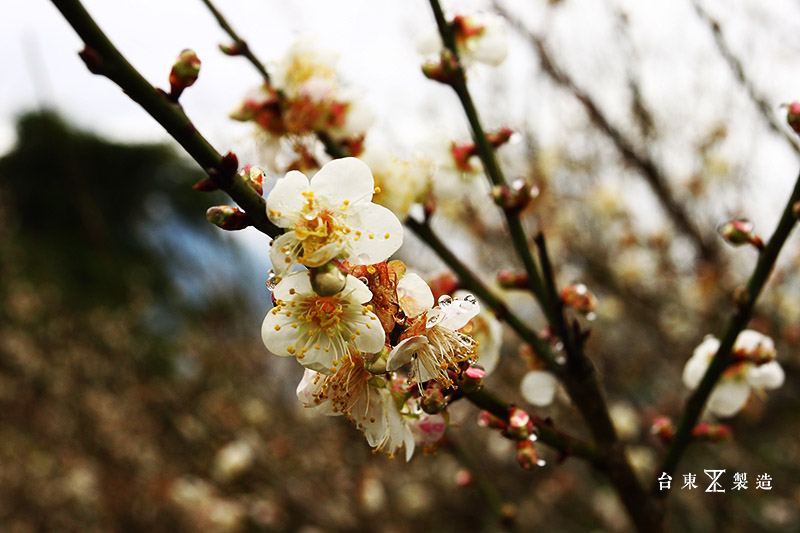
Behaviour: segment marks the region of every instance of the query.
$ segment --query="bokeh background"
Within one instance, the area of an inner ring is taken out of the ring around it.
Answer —
[[[475,530],[626,531],[631,527],[612,489],[583,463],[540,448],[548,466],[529,472],[518,467],[510,441],[476,425],[477,411],[469,405],[453,405],[453,426],[436,454],[418,454],[409,464],[371,453],[362,436],[344,420],[309,416],[293,397],[300,367],[266,353],[259,336],[260,322],[269,307],[267,237],[250,230],[228,235],[205,222],[204,209],[226,199],[193,192],[189,186],[202,176],[150,118],[108,81],[89,75],[76,55],[81,43],[50,3],[6,0],[0,33],[0,302],[0,531],[471,531]],[[700,2],[702,17],[691,2],[577,1],[453,1],[444,3],[449,14],[499,10],[510,17],[511,52],[502,67],[471,72],[470,84],[488,127],[511,126],[521,134],[500,152],[509,175],[535,181],[543,193],[525,214],[529,229],[546,231],[561,285],[582,280],[599,296],[588,351],[600,368],[616,424],[643,479],[651,481],[663,448],[648,431],[656,414],[677,415],[686,392],[679,379],[683,364],[706,333],[719,333],[731,310],[729,293],[744,281],[756,258],[753,250],[725,248],[715,237],[716,226],[730,216],[747,216],[763,236],[770,235],[797,174],[798,152],[781,121],[779,104],[800,97],[800,6],[793,2]],[[800,525],[800,444],[798,437],[800,314],[797,238],[786,248],[751,326],[774,338],[788,379],[782,389],[754,398],[732,421],[733,441],[692,446],[677,474],[696,473],[700,489],[682,492],[674,479],[668,523],[673,531],[799,531]],[[423,78],[414,36],[433,23],[426,1],[295,2],[232,0],[218,5],[263,61],[277,60],[296,36],[312,34],[341,55],[341,72],[377,112],[368,140],[405,156],[420,150],[432,135],[469,138],[457,101],[447,89]],[[260,143],[249,126],[228,120],[227,113],[260,79],[243,59],[225,57],[215,47],[226,39],[200,1],[92,2],[85,6],[137,68],[153,83],[163,86],[176,53],[192,47],[204,62],[199,81],[181,100],[189,116],[221,152],[232,148],[243,162],[259,163]],[[499,268],[515,268],[498,215],[477,188],[435,214],[434,227],[491,285]],[[586,432],[563,393],[546,409],[526,405],[518,389],[527,364],[512,333],[506,332],[500,366],[485,382],[501,395],[582,436]],[[718,252],[706,262],[660,206],[639,163],[650,160],[702,236]],[[444,269],[410,234],[397,256],[428,277]],[[538,327],[545,325],[528,295],[507,292],[509,304]],[[705,494],[703,469],[724,469],[726,494]],[[747,472],[750,490],[732,493],[733,472]],[[765,472],[773,476],[773,491],[755,491],[755,477]],[[746,80],[738,79],[726,54],[739,60]]]

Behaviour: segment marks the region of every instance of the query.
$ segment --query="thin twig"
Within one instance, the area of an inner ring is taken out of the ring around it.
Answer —
[[[557,65],[544,44],[544,40],[525,27],[520,21],[495,1],[494,6],[519,33],[527,38],[539,56],[542,68],[551,79],[571,93],[582,105],[593,124],[609,138],[626,163],[637,169],[650,187],[664,210],[674,223],[678,230],[690,239],[703,260],[712,264],[719,264],[720,258],[715,242],[703,236],[693,223],[684,206],[677,200],[668,186],[669,179],[648,153],[640,153],[635,147],[633,142],[614,126],[589,94],[578,86],[570,76]]]
[[[676,467],[691,440],[691,433],[699,418],[713,389],[731,362],[731,351],[738,335],[747,325],[752,315],[755,303],[768,279],[773,269],[779,253],[796,223],[795,207],[800,201],[800,176],[799,176],[775,231],[761,252],[755,268],[746,285],[744,294],[738,298],[738,304],[726,325],[717,351],[700,383],[688,399],[674,437],[666,454],[658,474],[665,472],[669,475],[673,475]],[[655,489],[654,494],[663,496],[662,492]]]
[[[789,144],[796,154],[800,156],[800,143],[797,136],[787,130],[784,124],[776,118],[772,107],[764,97],[760,95],[753,83],[746,74],[742,63],[732,51],[723,36],[719,22],[715,19],[695,0],[693,4],[700,19],[707,24],[713,35],[718,50],[739,82],[745,89],[750,99],[755,105],[771,130],[776,134],[780,136]]]
[[[605,397],[594,366],[591,361],[575,349],[577,339],[568,339],[573,334],[564,328],[566,336],[563,340],[566,349],[573,350],[569,356],[577,362],[567,371],[558,373],[572,399],[591,431],[600,450],[605,456],[603,470],[617,490],[638,531],[656,532],[663,528],[661,507],[650,497],[637,478],[626,456],[624,446],[618,439],[609,415]],[[493,148],[486,137],[467,86],[465,73],[459,62],[452,28],[445,19],[439,0],[429,0],[443,42],[455,61],[456,66],[453,78],[448,82],[457,94],[470,124],[477,153],[483,164],[486,175],[493,186],[506,186],[505,178],[496,158]],[[503,209],[514,247],[525,267],[530,288],[551,325],[558,323],[555,304],[546,288],[545,282],[534,260],[517,210]]]
[[[227,21],[210,0],[200,0],[207,6],[223,30],[229,35],[236,45],[239,54],[247,58],[261,75],[265,83],[269,85],[271,82],[269,74],[263,64],[251,51],[246,41],[235,32]]]
[[[278,236],[282,231],[269,221],[266,214],[264,199],[238,176],[234,158],[224,159],[196,129],[179,104],[168,99],[164,92],[153,87],[125,58],[110,41],[86,11],[79,0],[51,0],[87,46],[81,57],[93,73],[104,76],[122,88],[126,94],[152,116],[186,151],[208,174],[218,187],[223,190],[244,209],[254,226],[267,235]]]

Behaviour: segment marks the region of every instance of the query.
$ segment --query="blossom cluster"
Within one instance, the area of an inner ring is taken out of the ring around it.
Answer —
[[[417,445],[429,447],[442,437],[446,425],[442,413],[447,405],[447,396],[460,387],[479,385],[484,371],[470,371],[479,358],[479,342],[467,332],[492,338],[484,357],[494,366],[497,354],[496,326],[485,317],[479,319],[480,307],[474,295],[441,296],[436,302],[429,284],[398,261],[386,261],[402,245],[402,226],[392,211],[371,202],[375,189],[371,170],[357,158],[343,158],[326,163],[310,180],[299,171],[291,171],[278,181],[266,199],[269,219],[286,232],[273,241],[270,255],[274,269],[273,308],[268,312],[262,326],[263,343],[275,355],[294,358],[306,369],[296,394],[305,407],[327,415],[342,415],[353,421],[371,446],[392,456],[403,446],[408,460]],[[298,263],[309,270],[291,271]]]
[[[743,408],[750,396],[752,390],[778,389],[783,383],[785,378],[784,370],[775,359],[777,353],[772,339],[754,330],[747,329],[741,332],[736,339],[732,352],[732,364],[727,368],[720,381],[713,390],[708,400],[707,410],[718,417],[731,417]],[[720,341],[712,336],[707,336],[701,344],[697,346],[684,368],[683,377],[684,384],[691,389],[695,389],[700,383],[712,359],[716,354],[720,346]]]

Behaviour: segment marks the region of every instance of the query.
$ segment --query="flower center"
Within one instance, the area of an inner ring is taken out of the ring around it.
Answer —
[[[307,191],[302,193],[306,198],[306,202],[301,211],[301,216],[294,226],[295,235],[301,244],[303,251],[298,260],[304,264],[304,258],[308,258],[318,250],[336,240],[341,238],[341,233],[347,233],[347,228],[343,226],[331,211],[320,207],[315,200],[313,191]]]
[[[336,296],[322,297],[316,296],[310,300],[308,309],[305,314],[306,320],[314,326],[326,330],[338,327],[344,312],[345,305]]]

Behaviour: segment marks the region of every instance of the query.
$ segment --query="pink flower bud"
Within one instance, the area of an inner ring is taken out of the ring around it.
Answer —
[[[484,410],[479,413],[478,422],[478,426],[493,429],[499,429],[503,430],[507,427],[507,423],[487,411]]]
[[[729,425],[723,424],[700,423],[692,429],[692,437],[699,440],[714,442],[719,442],[727,440],[732,437],[732,431]]]
[[[537,466],[544,466],[545,462],[539,458],[538,454],[532,441],[526,440],[517,442],[517,460],[521,467],[527,470],[530,470]]]
[[[591,291],[589,291],[586,285],[581,283],[573,283],[564,288],[561,292],[561,299],[567,307],[571,307],[581,314],[589,315],[595,311],[597,304],[597,299]]]
[[[529,414],[525,411],[516,407],[512,407],[509,411],[509,419],[508,426],[504,432],[504,435],[512,439],[522,441],[526,441],[533,435],[534,427]]]
[[[435,414],[440,412],[448,405],[444,393],[444,387],[434,379],[427,384],[420,397],[420,405],[423,411],[429,414]]]
[[[206,215],[208,221],[222,229],[231,231],[243,229],[251,225],[250,220],[245,213],[236,207],[226,206],[215,206],[208,209]]]
[[[441,83],[449,85],[453,85],[458,79],[460,68],[458,61],[454,55],[448,50],[444,50],[441,55],[440,62],[426,62],[422,67],[423,74],[428,78]]]
[[[525,289],[528,285],[529,278],[526,273],[518,272],[514,272],[503,270],[497,274],[497,281],[502,288],[511,289]]]
[[[486,136],[487,140],[493,147],[497,148],[501,146],[509,141],[514,132],[511,128],[507,127],[503,127],[503,128],[495,132],[488,133]]]
[[[177,99],[184,90],[194,84],[199,75],[201,62],[193,50],[185,49],[179,55],[171,70],[169,77],[169,81],[171,88],[170,94],[173,99]]]
[[[263,180],[265,172],[262,168],[248,164],[246,164],[239,172],[239,176],[253,188],[259,195],[263,195]]]
[[[760,237],[753,233],[754,226],[752,222],[746,219],[733,219],[719,226],[718,232],[723,239],[731,245],[738,246],[745,244],[750,244],[759,249],[763,248],[764,244]]]
[[[479,390],[483,385],[483,379],[485,375],[485,372],[483,368],[476,366],[470,366],[463,371],[458,378],[458,386],[463,392],[468,393]]]
[[[676,430],[671,420],[665,416],[657,416],[653,422],[651,431],[655,435],[665,444],[671,442],[674,436]]]

